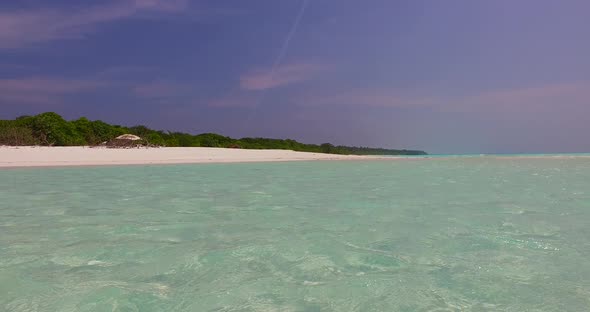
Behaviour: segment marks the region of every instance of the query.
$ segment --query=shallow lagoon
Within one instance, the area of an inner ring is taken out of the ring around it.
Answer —
[[[5,311],[586,311],[590,302],[590,157],[496,157],[491,156],[373,161],[311,162],[26,169],[0,170],[0,310]]]

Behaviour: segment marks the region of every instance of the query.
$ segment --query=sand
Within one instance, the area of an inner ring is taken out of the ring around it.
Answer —
[[[284,150],[251,150],[197,147],[191,148],[145,148],[121,149],[78,147],[16,147],[0,146],[0,168],[21,167],[86,166],[115,165],[177,164],[200,163],[256,162],[331,160],[355,160],[376,159],[376,157],[368,156],[340,155],[299,152]]]

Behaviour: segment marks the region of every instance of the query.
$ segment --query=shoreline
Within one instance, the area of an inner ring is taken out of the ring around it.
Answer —
[[[551,159],[568,159],[573,158],[590,159],[590,154],[533,154],[511,155],[434,155],[416,156],[402,155],[390,156],[368,155],[347,155],[301,152],[288,150],[212,148],[206,147],[172,147],[150,148],[133,148],[125,149],[82,146],[57,147],[39,146],[0,146],[0,169],[74,167],[164,165],[241,163],[266,162],[321,161],[373,161],[414,160],[472,158],[480,158],[512,160]]]
[[[357,160],[382,160],[386,157],[374,156],[346,155],[299,152],[288,150],[255,150],[220,148],[196,147],[131,148],[127,149],[119,149],[99,147],[75,146],[67,147],[27,146],[0,146],[0,169],[21,168],[77,167],[141,165],[197,164],[266,162]]]

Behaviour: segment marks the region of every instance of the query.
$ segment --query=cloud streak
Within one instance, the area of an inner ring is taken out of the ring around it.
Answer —
[[[140,84],[133,87],[132,90],[134,94],[140,97],[147,98],[162,98],[173,97],[185,94],[189,87],[188,85],[175,83],[163,82],[152,82],[150,83]]]
[[[177,98],[189,95],[191,91],[191,85],[187,83],[169,82],[165,81],[143,82],[135,81],[135,79],[128,80],[114,79],[109,74],[105,75],[99,74],[80,78],[72,78],[41,76],[36,76],[4,79],[0,79],[0,104],[5,105],[34,104],[59,104],[64,101],[64,97],[75,94],[82,94],[107,89],[110,91],[114,90],[125,91],[132,95],[142,99],[166,99]]]
[[[60,78],[34,77],[29,78],[9,79],[0,79],[0,91],[5,92],[26,92],[35,93],[56,94],[73,93],[93,89],[105,85],[104,82],[85,80],[76,80]]]
[[[575,81],[577,82],[557,83],[531,87],[489,91],[457,98],[442,99],[438,109],[443,111],[452,112],[482,113],[509,114],[514,114],[518,115],[527,114],[535,114],[552,111],[556,112],[568,110],[578,110],[590,107],[590,81]]]
[[[108,86],[108,83],[96,80],[71,79],[52,77],[28,77],[24,78],[0,79],[0,104],[5,105],[34,104],[53,104],[58,103],[61,98],[66,95],[91,91]]]
[[[207,105],[210,107],[221,108],[252,108],[256,107],[259,100],[260,96],[251,93],[247,94],[239,94],[229,95],[224,97],[212,99],[207,101]]]
[[[271,89],[302,82],[311,79],[317,74],[325,70],[327,66],[309,63],[295,63],[276,67],[273,72],[272,69],[256,69],[245,74],[240,77],[240,85],[241,89],[251,91],[258,91]]]
[[[188,9],[189,0],[125,0],[88,8],[62,9],[44,9],[9,11],[0,12],[0,49],[13,49],[25,47],[33,44],[62,39],[80,39],[96,31],[97,27],[102,24],[127,18],[144,13],[178,13]]]
[[[369,107],[394,108],[407,108],[432,105],[434,99],[427,97],[419,97],[404,95],[403,92],[393,89],[357,89],[355,90],[345,90],[328,94],[316,94],[306,95],[300,98],[297,102],[304,106],[346,106]]]
[[[453,96],[442,96],[424,89],[419,92],[384,88],[364,88],[349,90],[310,92],[298,96],[295,102],[304,107],[345,107],[388,108],[422,108],[440,112],[453,113],[498,114],[513,114],[518,115],[553,111],[582,109],[590,106],[590,81],[579,81],[575,82],[550,84],[531,87],[484,91],[476,94],[468,94]]]

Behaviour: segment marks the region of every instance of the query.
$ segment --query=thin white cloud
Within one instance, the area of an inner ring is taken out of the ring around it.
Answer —
[[[590,107],[590,81],[577,81],[573,82],[556,83],[530,87],[516,88],[488,91],[473,95],[469,95],[453,98],[441,98],[437,106],[437,110],[449,112],[479,113],[492,114],[501,114],[505,116],[512,115],[520,116],[530,114],[537,114],[547,112],[552,112],[559,113],[565,111],[579,110],[585,107]]]
[[[316,92],[311,92],[301,95],[296,101],[300,106],[311,107],[329,106],[340,107],[346,106],[349,107],[371,107],[396,108],[423,107],[433,105],[435,99],[425,95],[417,96],[408,94],[402,90],[391,88],[360,88],[356,89],[340,90],[328,92],[324,91]]]
[[[17,105],[25,103],[30,104],[53,104],[58,103],[61,98],[66,95],[91,91],[110,85],[104,81],[83,79],[70,79],[55,77],[28,77],[24,78],[0,79],[0,103],[3,105]]]
[[[188,85],[184,84],[159,81],[161,82],[154,82],[139,84],[132,88],[132,92],[136,95],[140,97],[147,98],[167,98],[180,96],[185,94],[190,89]]]
[[[325,65],[314,64],[310,63],[296,63],[292,64],[288,64],[277,67],[273,72],[271,69],[259,69],[248,72],[240,77],[240,87],[245,90],[255,91],[275,88],[308,80],[318,73],[326,69]]]
[[[212,99],[206,101],[207,105],[211,107],[222,108],[254,108],[258,103],[260,99],[259,95],[251,93],[246,93],[240,92],[240,93]]]
[[[0,49],[11,49],[24,47],[32,44],[61,39],[83,38],[94,31],[101,24],[135,16],[143,12],[150,13],[156,12],[161,13],[177,13],[187,9],[189,4],[189,0],[127,0],[125,1],[111,2],[105,5],[100,5],[83,8],[54,9],[50,8],[29,10],[9,11],[0,12]]]
[[[434,111],[453,113],[515,114],[519,116],[526,114],[545,112],[557,112],[567,110],[579,110],[585,107],[590,107],[590,81],[578,81],[574,82],[558,83],[529,87],[486,91],[475,94],[468,94],[453,96],[440,95],[431,92],[427,89],[409,92],[392,88],[362,88],[349,90],[313,91],[300,95],[296,101],[301,106],[317,107],[326,106],[342,107],[346,106],[351,107],[414,108],[424,108]]]

